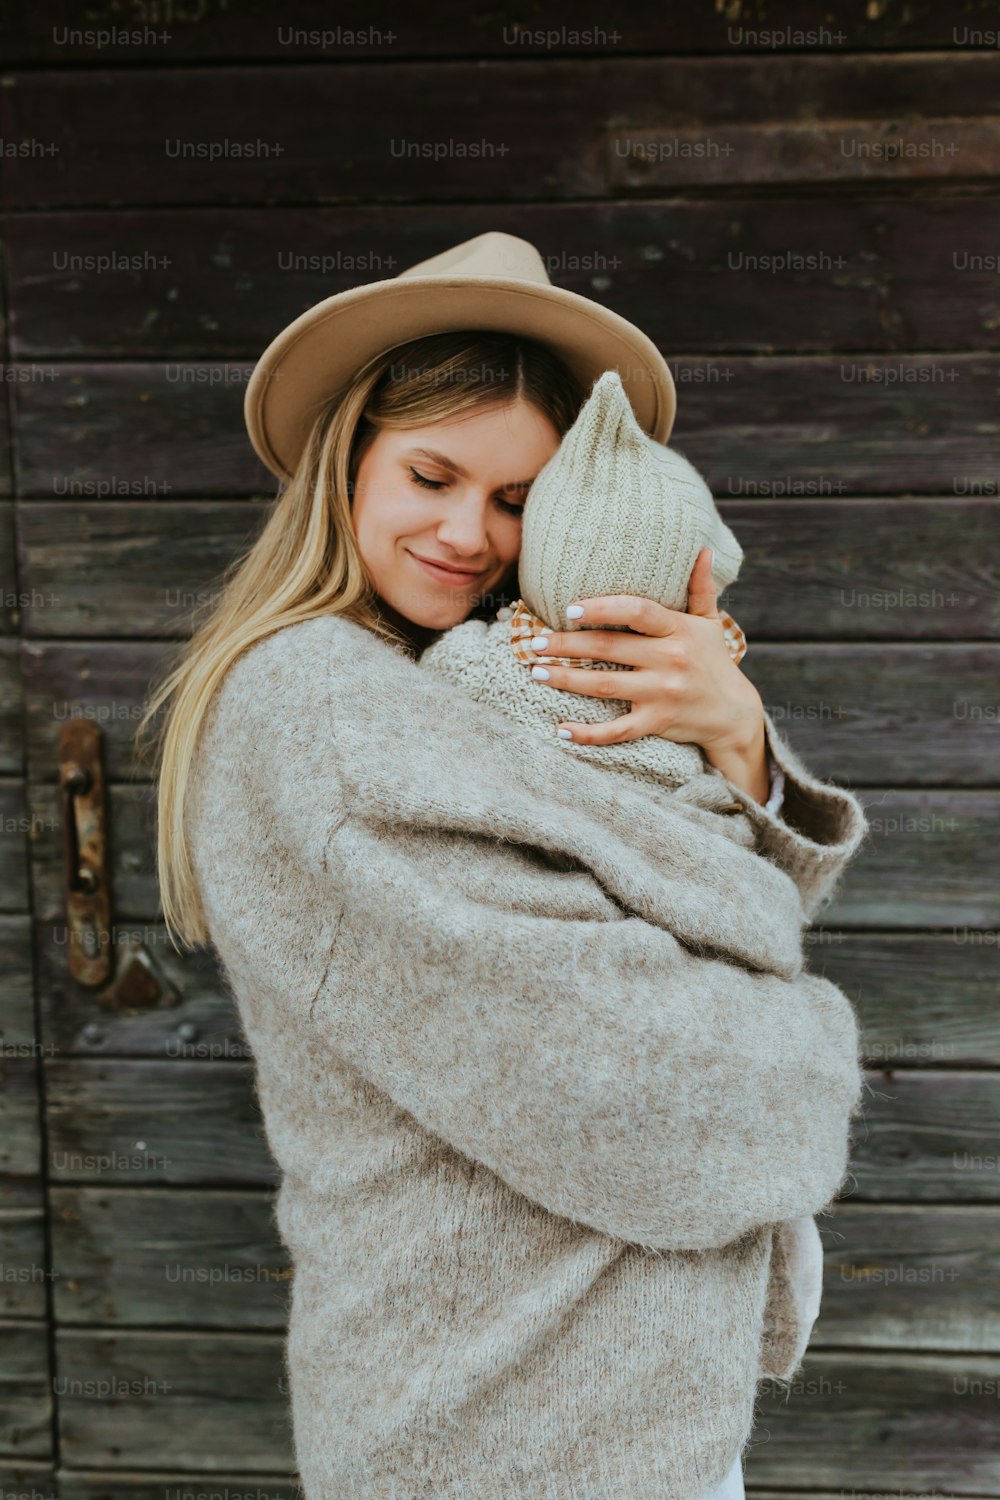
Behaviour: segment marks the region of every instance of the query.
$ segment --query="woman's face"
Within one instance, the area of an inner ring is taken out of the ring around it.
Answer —
[[[382,602],[398,621],[441,632],[465,619],[482,595],[495,591],[515,565],[521,546],[521,512],[529,486],[559,445],[560,437],[549,419],[536,407],[521,399],[415,428],[379,430],[364,452],[357,469],[351,512],[359,549]]]

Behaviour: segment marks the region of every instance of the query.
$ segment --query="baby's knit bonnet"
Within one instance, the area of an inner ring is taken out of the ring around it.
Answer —
[[[607,370],[599,378],[555,454],[537,475],[525,501],[519,571],[520,594],[526,605],[556,631],[579,628],[565,617],[566,607],[577,599],[612,594],[630,594],[651,598],[671,609],[686,609],[688,581],[700,548],[714,548],[713,574],[719,594],[736,579],[744,552],[718,513],[710,489],[693,465],[678,453],[649,437],[638,424],[617,371]]]

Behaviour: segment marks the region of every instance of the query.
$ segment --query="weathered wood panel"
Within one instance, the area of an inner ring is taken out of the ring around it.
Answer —
[[[758,688],[765,706],[779,730],[801,754],[815,774],[857,787],[891,772],[897,786],[927,784],[996,785],[1000,755],[1000,650],[991,646],[890,644],[861,642],[845,645],[821,643],[799,646],[750,643],[742,669]]]
[[[786,199],[743,197],[511,205],[503,210],[504,229],[536,245],[554,283],[607,305],[642,328],[671,359],[699,353],[942,351],[997,348],[1000,323],[995,244],[998,199],[979,196],[847,198]],[[307,307],[361,282],[387,278],[483,231],[481,206],[350,206],[335,209],[307,207],[54,213],[12,217],[7,232],[12,357],[21,361],[104,359],[255,359],[278,330]]]
[[[1000,1207],[983,1208],[957,1205],[876,1205],[840,1200],[832,1213],[819,1219],[824,1249],[824,1280],[822,1304],[810,1347],[814,1351],[836,1345],[851,1348],[903,1348],[945,1351],[961,1349],[981,1353],[1000,1353]]]
[[[52,146],[5,160],[6,191],[11,207],[259,202],[559,200],[689,185],[878,180],[994,180],[1000,161],[995,58],[988,53],[955,51],[895,55],[726,56],[720,59],[617,58],[569,61],[550,59],[541,67],[503,61],[379,63],[377,115],[372,114],[373,69],[362,62],[337,65],[335,89],[327,66],[199,68],[186,73],[163,67],[115,73],[62,70],[13,74],[6,93],[7,131],[11,140],[36,140]],[[262,125],[257,102],[267,96],[268,124]]]
[[[90,508],[94,498],[143,499],[147,504],[180,494],[275,493],[275,480],[251,449],[242,418],[243,396],[252,365],[190,363],[163,365],[60,365],[52,382],[24,387],[16,397],[21,492],[56,496],[73,502],[73,508]],[[37,634],[40,608],[33,608],[26,633]],[[133,633],[142,633],[141,619],[135,622]],[[58,598],[46,602],[58,609]]]
[[[993,500],[840,500],[720,501],[719,510],[740,539],[745,555],[740,581],[726,592],[725,601],[753,642],[813,639],[851,641],[942,640],[1000,636],[1000,502]],[[26,629],[35,638],[121,636],[129,631],[152,637],[183,637],[219,593],[224,571],[263,528],[269,508],[264,502],[90,502],[71,507],[57,502],[27,501],[22,508],[22,569],[35,594],[52,602],[26,612]]]
[[[909,494],[991,497],[1000,493],[996,456],[1000,431],[1000,357],[990,354],[703,357],[669,353],[680,404],[671,444],[698,466],[720,501],[801,500]],[[25,496],[52,497],[90,510],[95,499],[133,500],[151,506],[166,497],[274,494],[275,482],[253,453],[243,425],[242,401],[251,365],[206,363],[84,365],[66,362],[53,380],[14,387],[22,491]],[[42,608],[33,601],[28,632],[36,633]],[[43,587],[28,573],[23,588]],[[23,506],[25,521],[35,508]]]
[[[996,838],[1000,817],[1000,793],[975,790],[907,790],[859,788],[871,825],[867,840],[846,873],[833,902],[818,915],[823,927],[884,928],[958,927],[990,930],[1000,927],[1000,841]],[[153,787],[111,784],[108,797],[117,840],[111,878],[115,920],[120,924],[157,918],[160,913],[155,871]],[[32,815],[41,832],[32,849],[35,909],[40,921],[63,925],[62,870],[54,788],[32,787]]]
[[[44,1323],[12,1321],[0,1323],[0,1455],[8,1458],[43,1459],[51,1456],[52,1391],[50,1387],[48,1337]]]
[[[1000,925],[1000,792],[956,791],[861,790],[859,794],[870,826],[867,838],[822,918],[827,925],[915,928],[945,926],[994,929]]]
[[[51,1193],[55,1311],[59,1323],[243,1329],[284,1329],[287,1320],[291,1273],[288,1256],[278,1236],[270,1193],[56,1187]]]
[[[16,1209],[0,1209],[0,1317],[7,1319],[44,1319],[47,1315],[47,1284],[51,1277],[45,1241],[44,1211],[40,1203],[36,1206]]]
[[[278,1183],[278,1170],[269,1154],[260,1119],[251,1065],[235,1062],[173,1062],[52,1059],[47,1065],[48,1176],[52,1183],[126,1184],[135,1187],[160,1184],[271,1187]]]
[[[72,980],[67,967],[67,930],[64,924],[37,924],[38,985],[42,1028],[47,1052],[85,1056],[125,1055],[211,1061],[248,1060],[250,1055],[235,1008],[210,949],[178,953],[161,923],[115,924],[113,936],[119,944],[131,939],[143,944],[151,964],[177,996],[176,1003],[130,1013],[100,1004],[94,992]]]
[[[12,371],[5,363],[0,363],[0,381],[3,385],[5,398],[0,403],[0,495],[13,495],[13,453],[9,414],[9,405],[5,394],[11,380],[17,378]],[[0,555],[2,555],[5,545],[3,528],[0,524]],[[6,586],[6,569],[0,569],[0,578]],[[5,598],[3,619],[7,619],[7,602]],[[6,325],[3,329],[4,342],[6,346]]]
[[[377,25],[363,0],[341,0],[335,15],[317,0],[298,0],[277,13],[268,5],[247,4],[235,18],[222,0],[186,9],[166,4],[147,13],[150,25],[131,24],[110,5],[88,11],[85,17],[67,0],[56,0],[43,13],[13,7],[2,16],[0,43],[7,63],[73,62],[170,65],[189,61],[230,60],[290,61],[313,58],[332,63],[358,56],[377,58],[494,56],[551,58],[559,55],[665,52],[679,53],[765,51],[947,48],[957,45],[990,47],[994,17],[988,5],[972,0],[946,11],[927,0],[912,0],[904,7],[858,7],[843,0],[828,0],[820,14],[805,0],[746,0],[738,6],[697,5],[649,9],[621,5],[605,24],[582,24],[578,8],[564,0],[546,5],[544,12],[506,3],[480,10],[447,0],[419,19],[400,5],[382,7]]]
[[[31,1179],[40,1176],[41,1152],[37,1059],[30,1055],[18,1055],[16,1048],[12,1053],[0,1052],[0,1174]]]
[[[251,1067],[240,1063],[58,1058],[47,1063],[49,1177],[53,1183],[127,1187],[185,1186],[274,1187],[280,1178],[261,1129]],[[996,1145],[1000,1132],[1000,1076],[995,1071],[885,1070],[868,1072],[863,1116],[854,1122],[852,1161],[856,1190],[850,1182],[843,1195],[867,1200],[1000,1202],[1000,1177]]]
[[[896,1071],[868,1072],[862,1117],[852,1124],[852,1181],[845,1186],[843,1197],[900,1201],[1000,1202],[1000,1117],[1000,1075],[995,1072]]]
[[[19,628],[20,616],[20,604],[17,583],[15,534],[15,509],[13,503],[0,501],[0,635],[15,634]],[[0,495],[6,492],[3,488],[5,469],[0,463]],[[0,406],[0,410],[6,411],[6,400]]]
[[[0,1492],[12,1500],[18,1500],[22,1496],[27,1500],[60,1500],[51,1465],[9,1459],[0,1459]]]
[[[747,1488],[771,1484],[812,1493],[827,1489],[860,1496],[867,1492],[914,1497],[927,1494],[991,1496],[1000,1492],[1000,1458],[991,1435],[995,1430],[1000,1359],[981,1357],[885,1353],[835,1354],[810,1352],[788,1395],[779,1387],[759,1400],[759,1420],[746,1465]]]
[[[1000,954],[1000,930],[957,927],[942,932],[856,933],[818,925],[808,936],[809,966],[841,986],[851,999],[862,1027],[864,1054],[872,1066],[883,1065],[893,1068],[1000,1065],[1000,1011],[995,1002]]]
[[[47,1265],[43,1217],[42,1186],[37,1176],[40,1163],[40,1118],[38,1060],[45,1050],[36,1035],[33,997],[30,916],[0,916],[0,1175],[0,1314],[5,1318],[45,1318]]]
[[[753,639],[742,669],[757,686],[776,725],[817,775],[856,785],[882,781],[889,766],[899,785],[958,783],[968,786],[993,785],[1000,738],[1000,647],[994,645],[838,643],[768,643]],[[118,780],[149,778],[149,767],[134,756],[134,735],[154,681],[160,681],[184,642],[89,641],[77,644],[36,638],[21,645],[27,765],[33,782],[56,781],[58,732],[67,718],[82,715],[101,726],[107,775]]]
[[[58,1402],[61,1458],[67,1466],[119,1468],[176,1466],[177,1471],[264,1470],[292,1473],[293,1463],[280,1335],[200,1336],[196,1333],[92,1332],[61,1330],[57,1335],[58,1375],[54,1383]]]
[[[28,628],[32,635],[101,635],[111,630],[130,629],[133,634],[188,636],[197,610],[218,597],[224,569],[265,523],[265,507],[251,502],[183,504],[105,502],[71,506],[56,503],[26,506],[22,518],[22,566],[26,577],[38,580],[38,591],[47,590],[54,601],[50,608],[29,611]],[[70,712],[73,704],[56,706],[57,713]]]
[[[29,820],[25,798],[25,785],[21,778],[0,778],[0,911],[16,912],[28,910],[28,832],[36,826]]]
[[[6,1056],[33,1056],[36,1051],[35,1021],[32,987],[31,932],[30,916],[26,915],[0,916],[0,1046]]]
[[[23,722],[23,703],[17,641],[0,639],[0,775],[22,775],[24,767]]]

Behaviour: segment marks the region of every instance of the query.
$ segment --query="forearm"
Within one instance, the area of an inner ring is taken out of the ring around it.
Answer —
[[[745,792],[757,802],[762,804],[766,803],[771,791],[771,781],[765,728],[762,716],[759,726],[748,739],[736,744],[728,744],[720,748],[705,750],[711,764],[721,771],[735,787]]]
[[[848,1121],[860,1093],[857,1024],[847,998],[828,981],[803,969],[787,980],[691,952],[670,933],[618,910],[598,883],[553,872],[528,848],[441,837],[437,828],[401,835],[380,823],[349,817],[332,835],[326,852],[330,887],[339,896],[330,949],[315,953],[317,985],[310,1011],[317,1046],[327,1045],[423,1125],[547,1210],[629,1241],[657,1248],[701,1248],[728,1243],[749,1228],[820,1210],[838,1189],[847,1163]]]

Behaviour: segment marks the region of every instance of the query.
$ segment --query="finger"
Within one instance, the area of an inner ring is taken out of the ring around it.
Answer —
[[[703,547],[699,553],[689,579],[688,614],[711,618],[717,617],[717,598],[716,587],[712,571],[713,552],[709,547]]]
[[[583,606],[583,615],[572,617],[583,625],[624,625],[638,633],[651,636],[666,636],[677,630],[683,622],[685,612],[671,610],[654,600],[640,596],[624,595],[606,595],[573,601],[571,606]]]
[[[614,719],[597,724],[583,723],[576,721],[565,721],[556,726],[556,730],[565,729],[570,730],[572,744],[607,745],[627,742],[641,737],[648,732],[639,716],[633,711],[619,716]]]
[[[586,696],[634,701],[628,689],[634,679],[632,673],[620,673],[589,668],[580,668],[545,664],[532,666],[531,677],[544,686],[577,693]]]
[[[542,658],[555,657],[571,657],[592,658],[634,666],[646,665],[650,660],[648,643],[643,637],[627,632],[593,629],[580,631],[548,632],[532,637],[528,643],[533,654]],[[543,660],[542,664],[548,666],[550,662]]]

